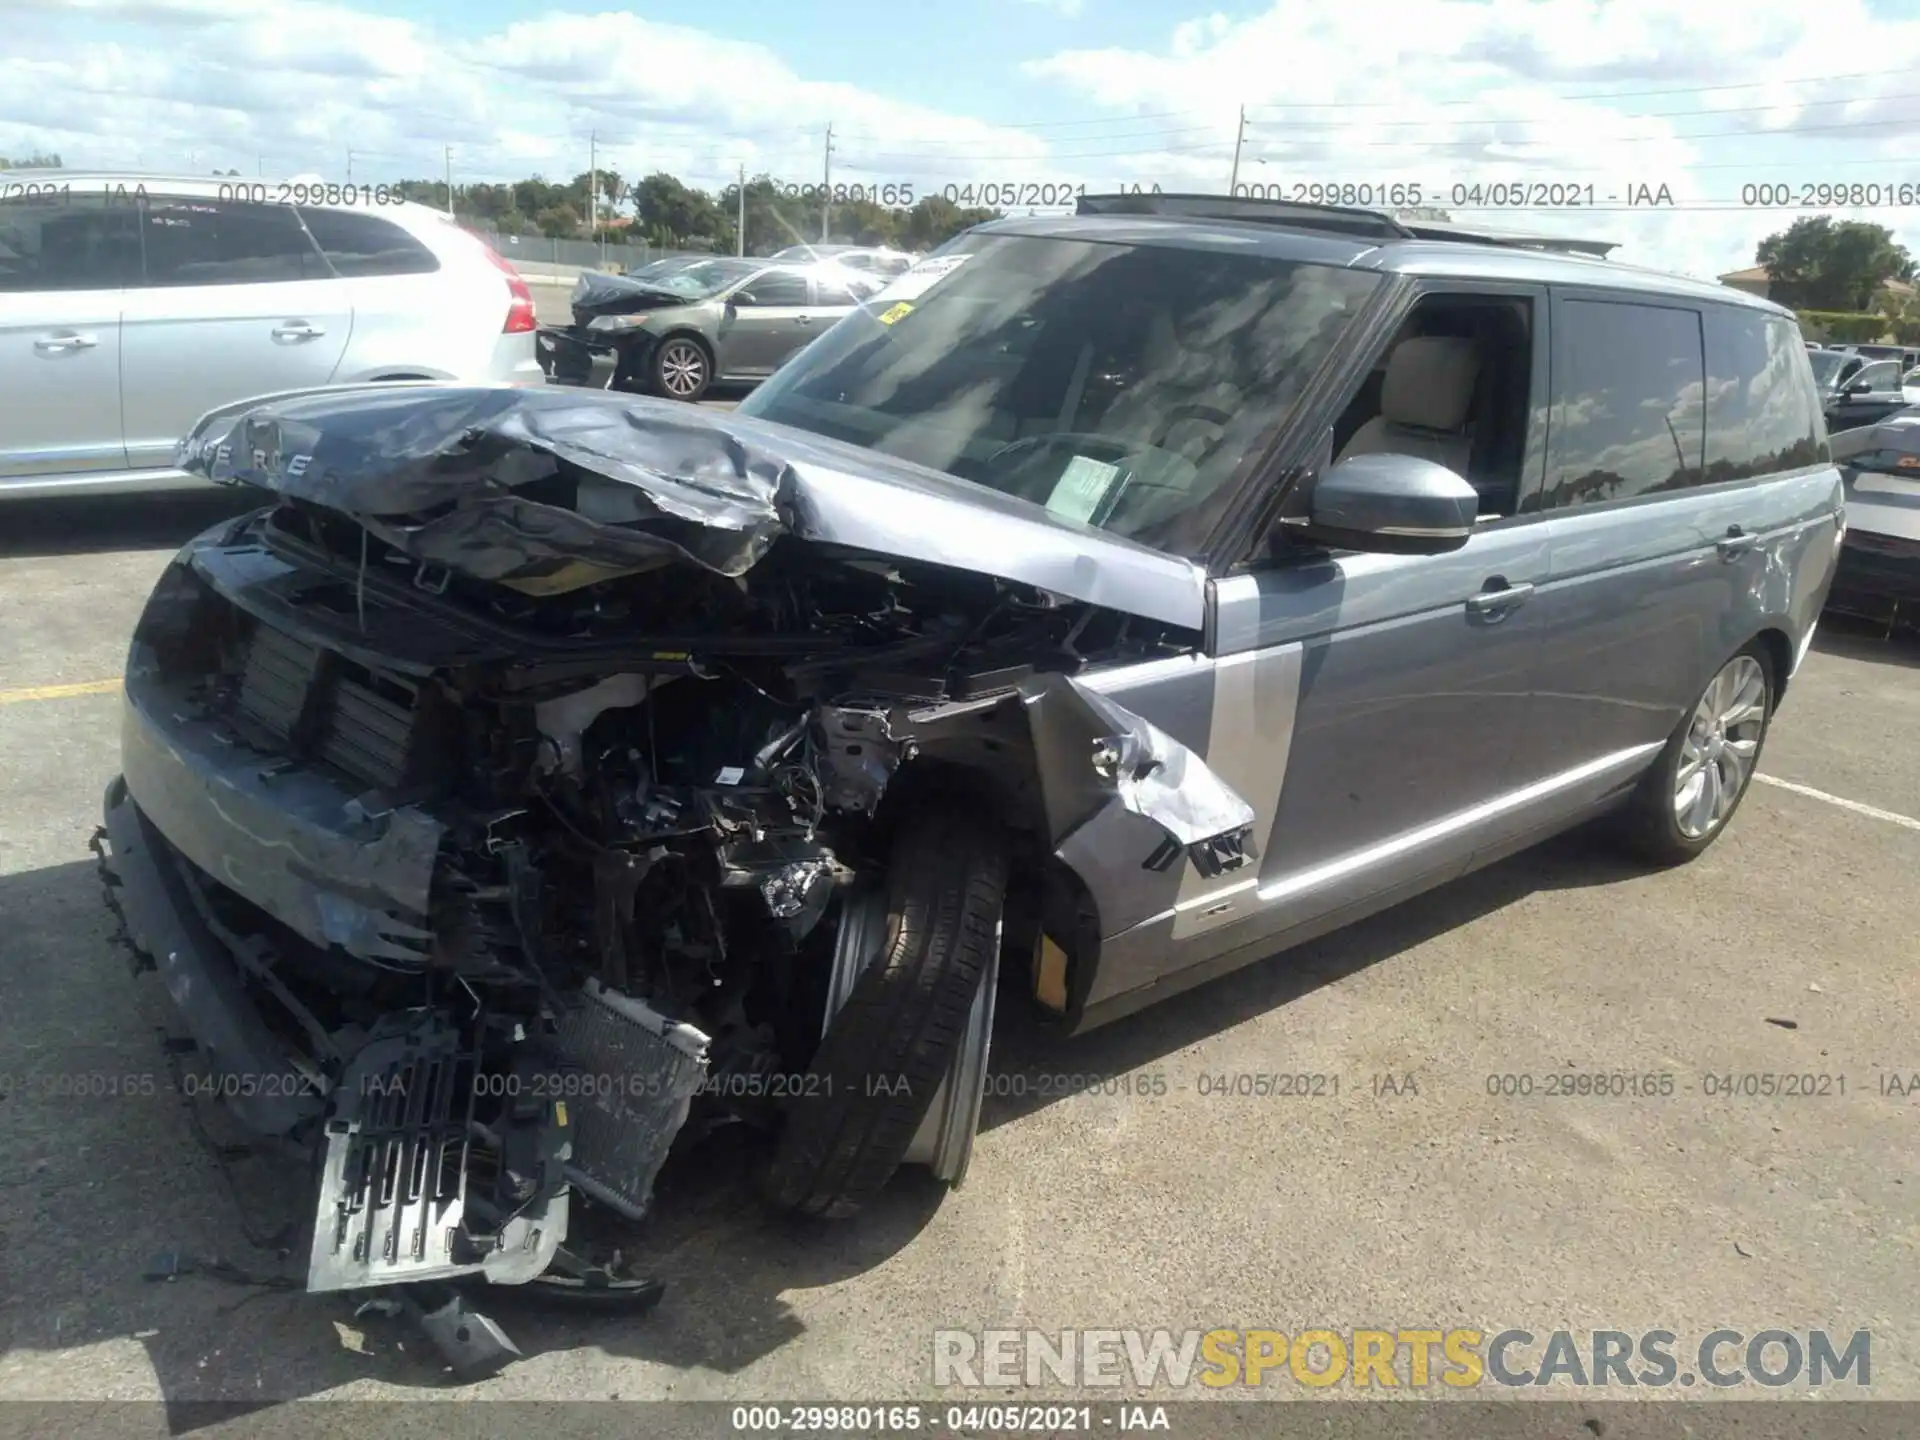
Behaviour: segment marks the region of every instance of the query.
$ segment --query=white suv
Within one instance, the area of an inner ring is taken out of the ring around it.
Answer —
[[[510,264],[439,211],[393,197],[385,187],[57,172],[0,172],[0,499],[88,490],[136,490],[202,484],[173,468],[173,446],[203,412],[257,395],[319,385],[410,379],[541,384],[532,293]]]

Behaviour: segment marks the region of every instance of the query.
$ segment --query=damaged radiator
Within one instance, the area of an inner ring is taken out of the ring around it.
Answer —
[[[564,1062],[581,1077],[575,1091],[573,1157],[567,1177],[579,1190],[637,1220],[650,1205],[653,1182],[706,1074],[709,1038],[693,1026],[673,1022],[641,1003],[588,980],[584,1000],[561,1016],[557,1040]]]

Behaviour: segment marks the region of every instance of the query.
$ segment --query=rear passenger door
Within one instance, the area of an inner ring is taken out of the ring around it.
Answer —
[[[1535,502],[1548,514],[1553,573],[1536,598],[1543,635],[1534,688],[1533,721],[1519,751],[1515,782],[1540,783],[1581,766],[1629,774],[1657,751],[1732,647],[1762,560],[1753,488],[1740,465],[1709,474],[1706,467],[1707,338],[1701,306],[1610,292],[1556,292],[1553,301],[1553,403],[1546,486]]]
[[[334,275],[291,206],[186,197],[150,196],[140,210],[146,269],[142,286],[128,292],[123,321],[124,420],[129,462],[136,467],[169,464],[174,444],[202,414],[216,406],[275,391],[327,384],[345,352],[353,321],[349,287]]]
[[[23,185],[0,199],[0,488],[10,479],[124,470],[127,465],[121,426],[120,356],[121,311],[126,284],[138,275],[139,243],[133,206],[93,195]]]

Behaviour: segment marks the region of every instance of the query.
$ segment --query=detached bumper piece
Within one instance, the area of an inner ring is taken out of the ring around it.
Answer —
[[[523,1284],[547,1269],[566,1231],[568,1204],[563,1168],[569,1145],[566,1107],[541,1101],[505,1115],[490,1132],[475,1122],[475,1098],[483,1087],[479,1056],[463,1048],[461,1032],[447,1015],[431,1012],[420,1017],[388,1017],[349,1064],[334,1095],[309,1262],[308,1289],[319,1292],[480,1274],[496,1283]],[[486,1139],[495,1182],[491,1196],[468,1193],[476,1137]]]

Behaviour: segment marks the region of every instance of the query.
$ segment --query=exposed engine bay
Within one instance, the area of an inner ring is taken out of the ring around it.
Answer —
[[[318,1176],[305,1284],[316,1292],[450,1280],[586,1284],[593,1267],[565,1245],[574,1206],[644,1218],[667,1152],[725,1124],[778,1132],[808,1095],[823,1034],[885,928],[847,918],[885,869],[889,837],[933,797],[990,815],[1017,872],[1041,877],[1062,833],[1111,805],[1154,820],[1167,853],[1212,874],[1247,862],[1249,809],[1188,750],[1070,677],[1189,652],[1191,629],[1012,578],[805,536],[802,497],[769,495],[778,524],[756,532],[738,496],[714,498],[706,535],[682,504],[665,524],[580,521],[588,485],[576,460],[454,429],[401,459],[366,448],[420,438],[391,398],[352,406],[336,394],[241,421],[270,506],[202,537],[184,550],[147,605],[129,660],[123,778],[109,794],[107,834],[129,937],[164,975],[210,1062],[260,1081],[233,1106],[253,1127],[310,1153]],[[476,452],[496,482],[444,501],[443,477]],[[202,423],[201,464],[229,464],[240,430]],[[1071,774],[1050,775],[1041,749],[1079,752]]]

